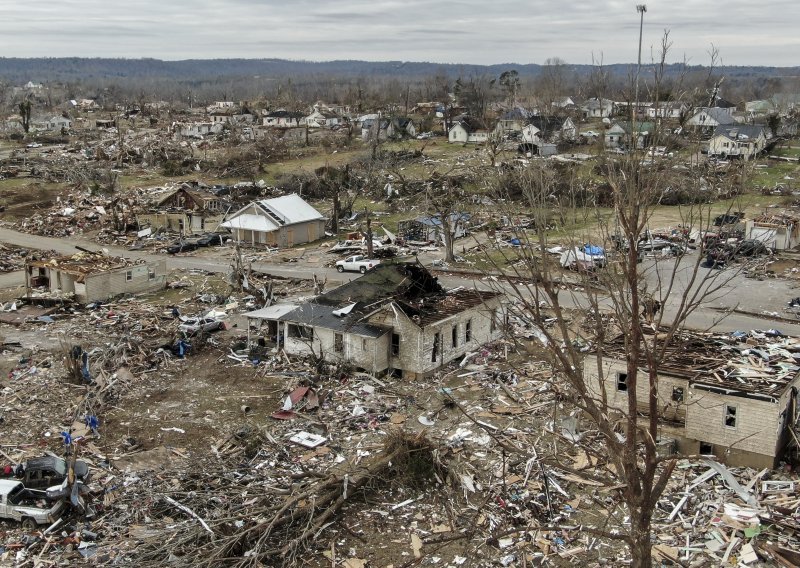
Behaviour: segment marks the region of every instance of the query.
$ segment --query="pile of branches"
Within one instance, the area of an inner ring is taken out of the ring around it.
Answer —
[[[292,566],[309,545],[312,538],[334,522],[345,504],[359,494],[392,482],[400,482],[412,486],[421,486],[424,481],[443,471],[435,446],[422,435],[396,430],[388,436],[384,448],[356,465],[343,464],[341,468],[325,473],[303,470],[283,476],[283,486],[249,480],[247,476],[224,474],[225,479],[212,480],[207,467],[180,481],[181,490],[172,497],[151,492],[148,498],[161,503],[147,515],[174,517],[178,508],[193,519],[193,523],[168,539],[140,544],[133,555],[138,566],[161,566],[171,558],[183,565],[206,566]],[[279,449],[270,455],[286,458]],[[215,485],[220,494],[220,499],[213,498]],[[245,495],[241,504],[233,495]],[[249,435],[237,441],[246,444]],[[196,502],[188,501],[186,497],[194,497]]]

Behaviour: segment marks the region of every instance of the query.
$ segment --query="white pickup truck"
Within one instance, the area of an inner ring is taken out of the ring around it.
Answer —
[[[9,519],[21,522],[24,528],[30,530],[41,524],[51,524],[59,518],[64,507],[64,503],[59,501],[49,508],[41,508],[34,505],[37,499],[20,481],[7,479],[0,479],[0,519]]]
[[[369,259],[362,255],[356,255],[336,262],[336,267],[339,272],[350,271],[357,271],[362,273],[362,274],[380,264],[380,260],[374,259]]]

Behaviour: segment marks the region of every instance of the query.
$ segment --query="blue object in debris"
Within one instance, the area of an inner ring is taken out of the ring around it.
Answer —
[[[97,433],[97,430],[99,426],[99,420],[97,416],[93,415],[87,415],[84,419],[85,424],[93,433]]]
[[[519,238],[513,238],[509,241],[511,245],[516,246],[520,246],[521,244],[521,242]]]
[[[188,344],[183,340],[179,340],[177,347],[178,349],[178,355],[180,358],[184,358],[188,350]]]
[[[71,445],[72,441],[71,435],[67,432],[63,431],[60,434],[64,442],[65,446],[67,446]]]
[[[589,244],[585,244],[583,248],[583,252],[591,256],[598,256],[604,254],[604,248],[600,247]]]

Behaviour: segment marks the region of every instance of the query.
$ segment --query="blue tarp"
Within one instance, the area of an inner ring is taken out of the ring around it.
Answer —
[[[604,254],[604,248],[588,244],[585,244],[583,248],[583,252],[591,256],[598,256]]]

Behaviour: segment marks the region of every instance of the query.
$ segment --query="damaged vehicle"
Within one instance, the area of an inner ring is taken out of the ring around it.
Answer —
[[[64,508],[64,501],[59,501],[49,508],[45,508],[37,506],[38,497],[23,485],[20,481],[4,479],[0,481],[0,519],[8,519],[21,522],[24,528],[31,530],[42,524],[51,524],[59,518]]]
[[[26,489],[34,489],[45,490],[50,487],[63,483],[68,474],[68,464],[64,459],[53,456],[44,456],[29,460],[22,464],[21,470],[17,477]],[[88,466],[83,460],[75,460],[74,471],[76,479],[83,482],[88,482],[90,476]]]
[[[204,333],[211,332],[223,329],[224,325],[224,322],[214,317],[204,317],[200,318],[182,318],[182,322],[179,326],[179,331],[187,336],[192,336],[202,332]]]

